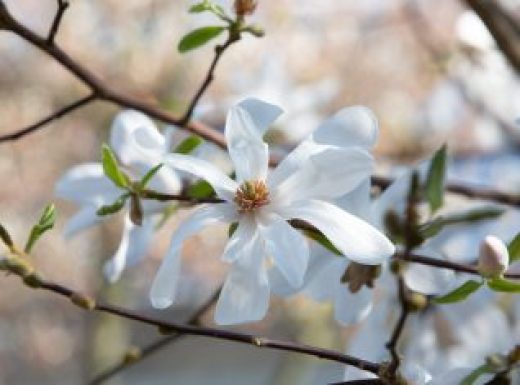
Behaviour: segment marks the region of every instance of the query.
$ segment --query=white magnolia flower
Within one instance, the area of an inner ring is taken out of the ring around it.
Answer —
[[[196,211],[174,234],[169,251],[161,266],[152,286],[150,296],[153,305],[158,308],[169,307],[175,299],[180,266],[180,255],[183,241],[206,225],[217,222],[238,223],[238,227],[227,244],[222,259],[233,264],[217,304],[215,319],[219,324],[229,324],[262,319],[267,310],[270,290],[267,271],[270,264],[277,269],[293,287],[301,287],[310,254],[305,237],[286,222],[292,219],[304,220],[318,229],[343,253],[353,260],[366,264],[379,264],[393,253],[394,247],[384,235],[367,223],[326,201],[343,195],[357,186],[372,171],[372,156],[360,146],[347,148],[316,143],[304,143],[285,158],[274,171],[268,173],[268,147],[262,138],[268,127],[282,113],[279,108],[255,99],[247,99],[232,108],[228,114],[225,131],[230,156],[235,167],[237,181],[233,180],[209,163],[189,156],[173,154],[166,157],[165,162],[175,168],[196,175],[210,183],[224,203],[204,207]],[[361,131],[352,141],[361,140],[373,131],[369,125],[355,127]],[[331,119],[322,135],[333,135],[335,120]]]
[[[507,269],[509,265],[509,253],[507,247],[502,240],[489,234],[481,243],[480,246],[479,258],[477,267],[479,272],[483,277],[490,278],[496,278],[502,275]]]
[[[162,135],[151,120],[140,112],[129,110],[119,113],[113,123],[111,130],[110,145],[129,176],[137,180],[144,176],[151,168],[161,163],[163,158],[171,150],[170,131]],[[70,237],[83,230],[102,221],[105,217],[95,214],[100,207],[114,203],[123,191],[115,186],[104,174],[102,163],[86,163],[71,168],[57,182],[55,192],[58,197],[68,200],[80,206],[80,211],[68,221],[65,230],[66,237]],[[168,204],[154,201],[143,201],[143,225],[138,226],[131,222],[128,213],[125,218],[122,238],[118,249],[105,266],[105,274],[108,280],[112,282],[118,279],[126,264],[134,264],[147,252],[159,215],[154,215],[162,212]],[[180,179],[174,171],[166,167],[162,167],[151,180],[149,187],[162,192],[176,194],[182,189]]]

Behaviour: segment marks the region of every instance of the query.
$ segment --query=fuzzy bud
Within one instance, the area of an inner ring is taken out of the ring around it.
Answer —
[[[496,278],[501,277],[508,267],[509,263],[509,254],[506,246],[499,238],[489,235],[481,243],[480,248],[479,259],[477,267],[480,274],[485,278]]]
[[[96,308],[96,304],[95,300],[87,296],[80,293],[72,293],[69,298],[70,298],[71,302],[80,307],[86,310],[93,310]]]
[[[247,15],[251,15],[255,10],[257,6],[257,1],[255,0],[235,0],[234,6],[235,12],[237,16],[242,17]]]

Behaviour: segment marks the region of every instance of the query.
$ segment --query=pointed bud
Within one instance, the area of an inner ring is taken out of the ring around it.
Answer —
[[[477,267],[480,274],[485,278],[498,278],[505,272],[509,264],[509,254],[506,246],[499,238],[489,235],[481,243],[480,248],[479,259]]]
[[[257,6],[257,1],[255,0],[235,0],[234,6],[235,12],[237,16],[242,17],[247,15],[251,15],[255,10]]]

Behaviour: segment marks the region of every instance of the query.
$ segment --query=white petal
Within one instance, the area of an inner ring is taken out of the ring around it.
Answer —
[[[352,106],[341,110],[321,124],[312,135],[312,139],[317,143],[334,145],[343,147],[354,146],[359,146],[369,148],[375,145],[378,135],[378,125],[376,117],[371,110],[363,106]]]
[[[298,287],[302,286],[309,259],[309,248],[305,237],[293,228],[284,220],[278,217],[265,226],[260,226],[261,233],[267,253],[273,257],[276,266],[285,277],[290,285],[294,287]]]
[[[154,233],[155,221],[148,217],[145,217],[141,226],[134,225],[127,214],[125,221],[121,241],[117,250],[112,258],[105,263],[104,268],[104,274],[108,281],[112,283],[118,280],[126,265],[134,264],[142,258],[148,249]]]
[[[395,250],[394,245],[380,232],[366,222],[346,212],[331,204],[321,201],[313,200],[297,202],[291,206],[281,210],[280,213],[287,219],[301,219],[310,223],[323,233],[345,256],[354,261],[365,264],[380,264],[391,256]]]
[[[240,102],[237,106],[238,107],[245,110],[250,116],[253,121],[258,132],[260,137],[262,137],[270,126],[283,112],[281,108],[277,106],[263,101],[258,99],[252,98],[247,98]]]
[[[75,166],[68,170],[57,182],[55,188],[55,195],[60,198],[71,201],[78,204],[89,203],[105,204],[113,202],[122,193],[104,174],[102,165],[99,163],[86,163]]]
[[[263,264],[265,251],[257,234],[244,246],[243,253],[243,257],[239,258],[232,266],[224,285],[216,307],[215,316],[216,323],[222,325],[227,325],[248,322],[257,321],[263,318],[267,312],[269,301],[269,287],[266,270]]]
[[[203,227],[215,222],[231,222],[236,220],[234,207],[227,204],[216,204],[212,206],[207,206],[199,209],[181,224],[173,236],[171,242],[169,249],[154,279],[150,293],[150,298],[153,306],[157,308],[165,308],[169,306],[174,302],[176,294],[177,284],[180,268],[181,250],[185,239],[200,231]]]
[[[440,269],[416,263],[410,263],[407,267],[404,273],[404,279],[406,284],[411,290],[428,295],[440,294],[446,292],[453,284],[456,279],[455,273],[451,270],[445,269]]]
[[[339,197],[351,191],[370,175],[373,167],[373,158],[369,153],[358,148],[345,149],[337,147],[325,146],[323,150],[312,156],[302,164],[301,168],[277,186],[271,185],[273,201],[288,203],[304,199],[329,199]]]
[[[360,218],[372,223],[373,219],[371,201],[370,197],[371,185],[370,176],[362,182],[352,191],[336,200],[336,205],[346,211],[359,217]]]
[[[246,180],[264,180],[267,174],[268,160],[268,148],[262,137],[263,133],[262,127],[257,127],[256,122],[243,104],[239,104],[231,108],[227,116],[225,132],[229,154],[233,162],[236,171],[237,179],[239,183]],[[246,100],[247,104],[252,104],[251,100]],[[253,103],[263,105],[258,100]]]
[[[333,301],[335,298],[341,284],[341,278],[347,267],[349,262],[346,258],[337,256],[326,250],[321,246],[313,245],[308,270],[306,277],[306,284],[304,288],[304,293],[317,301]]]
[[[113,122],[111,130],[110,145],[122,163],[127,166],[143,164],[158,164],[163,154],[167,151],[165,147],[166,142],[164,137],[160,134],[152,120],[140,112],[132,110],[125,110],[117,115]]]
[[[229,240],[222,256],[222,260],[229,263],[235,262],[241,256],[244,245],[248,243],[256,233],[257,227],[255,220],[250,216],[243,215],[238,222],[238,226],[234,233]]]
[[[365,319],[371,311],[373,303],[373,290],[370,289],[364,286],[356,293],[352,293],[345,284],[340,284],[339,289],[336,293],[335,304],[335,317],[337,321],[344,325],[349,325],[358,323]],[[327,284],[327,282],[322,282],[323,286]]]
[[[170,154],[165,157],[165,161],[169,166],[182,171],[187,172],[207,181],[215,190],[219,197],[228,201],[232,201],[238,186],[236,182],[231,179],[220,170],[210,163],[208,162],[191,156],[178,154]]]
[[[97,215],[97,206],[92,205],[88,205],[83,207],[74,215],[69,219],[65,226],[64,233],[65,238],[69,238],[73,236],[79,232],[92,226],[102,221],[103,217]]]

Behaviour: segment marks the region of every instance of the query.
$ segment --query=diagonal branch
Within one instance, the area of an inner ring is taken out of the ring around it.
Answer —
[[[128,361],[124,359],[119,363],[107,369],[93,378],[87,385],[98,385],[133,365],[139,362],[165,347],[170,345],[182,338],[183,334],[173,334],[161,338],[139,350],[138,358]],[[221,287],[220,287],[190,319],[188,324],[197,325],[200,321],[199,319],[206,313],[217,300],[221,291]]]
[[[47,124],[64,116],[96,100],[96,94],[91,94],[68,105],[53,113],[47,117],[29,126],[9,134],[0,135],[0,142],[14,141],[24,136],[32,133],[42,128]]]
[[[47,38],[47,44],[52,45],[54,44],[54,40],[60,26],[63,17],[70,4],[67,0],[57,0],[57,5],[58,7]]]

